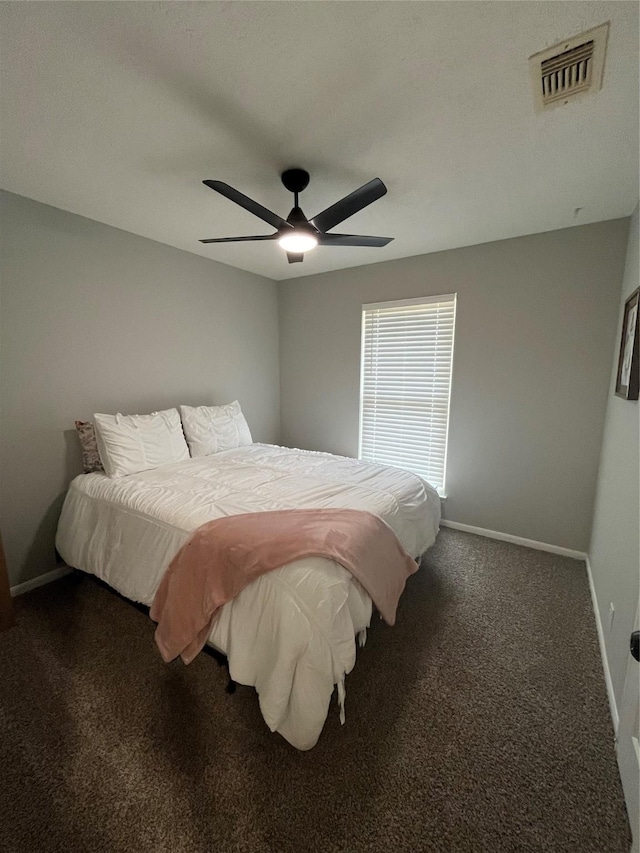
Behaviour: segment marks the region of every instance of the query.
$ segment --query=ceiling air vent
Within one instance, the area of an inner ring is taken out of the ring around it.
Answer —
[[[532,56],[529,61],[534,91],[534,104],[536,112],[560,104],[565,104],[579,95],[599,91],[602,85],[602,81],[609,23],[600,26],[558,44]]]

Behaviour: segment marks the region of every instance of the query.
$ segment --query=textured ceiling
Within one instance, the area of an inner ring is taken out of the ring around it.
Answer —
[[[638,199],[638,3],[626,2],[293,2],[1,3],[2,140],[1,183],[7,190],[276,280],[630,215]],[[199,237],[270,233],[271,228],[201,184],[205,177],[226,181],[285,217],[293,200],[279,182],[280,171],[298,165],[311,172],[311,183],[300,199],[309,217],[377,175],[387,183],[389,194],[335,229],[339,231],[396,237],[385,249],[319,248],[291,267],[275,243],[201,246]],[[612,23],[602,92],[538,115],[533,111],[527,60],[531,54],[609,19]]]

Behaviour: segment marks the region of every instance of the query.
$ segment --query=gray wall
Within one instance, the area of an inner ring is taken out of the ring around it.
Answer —
[[[595,590],[602,623],[608,661],[617,705],[621,702],[626,669],[629,658],[629,636],[632,630],[640,591],[640,457],[640,407],[638,402],[626,401],[614,395],[622,320],[625,299],[640,285],[639,260],[639,219],[637,207],[630,226],[628,248],[616,338],[612,347],[613,366],[608,387],[608,399],[590,551],[590,559]],[[615,608],[614,624],[610,627],[609,606],[612,601]]]
[[[458,292],[458,309],[454,363],[445,518],[585,552],[589,543],[593,505],[629,220],[623,219],[290,280],[279,284],[282,443],[356,456],[358,437],[361,307],[363,303]]]
[[[276,286],[274,282],[11,194],[1,193],[0,470],[0,524],[13,585],[48,571],[54,566],[53,536],[64,490],[72,477],[81,471],[81,460],[73,420],[90,418],[94,411],[144,413],[181,404],[214,404],[239,399],[256,440],[276,442],[279,434],[278,330]]]

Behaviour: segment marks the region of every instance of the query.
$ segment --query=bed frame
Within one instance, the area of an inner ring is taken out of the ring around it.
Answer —
[[[148,616],[151,608],[141,603],[132,601],[119,593],[105,582],[96,576],[75,568],[72,571],[72,582],[78,584],[83,582],[88,579],[105,589],[111,594],[117,597],[123,602]],[[207,643],[202,650],[216,661],[218,665],[225,668],[227,672],[227,684],[225,688],[225,693],[232,694],[236,693],[237,683],[230,677],[228,658],[220,651]]]

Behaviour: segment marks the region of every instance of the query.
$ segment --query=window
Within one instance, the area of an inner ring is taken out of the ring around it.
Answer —
[[[362,317],[362,354],[359,458],[405,468],[424,478],[444,496],[453,348],[456,307],[456,294],[441,296],[364,305]]]

